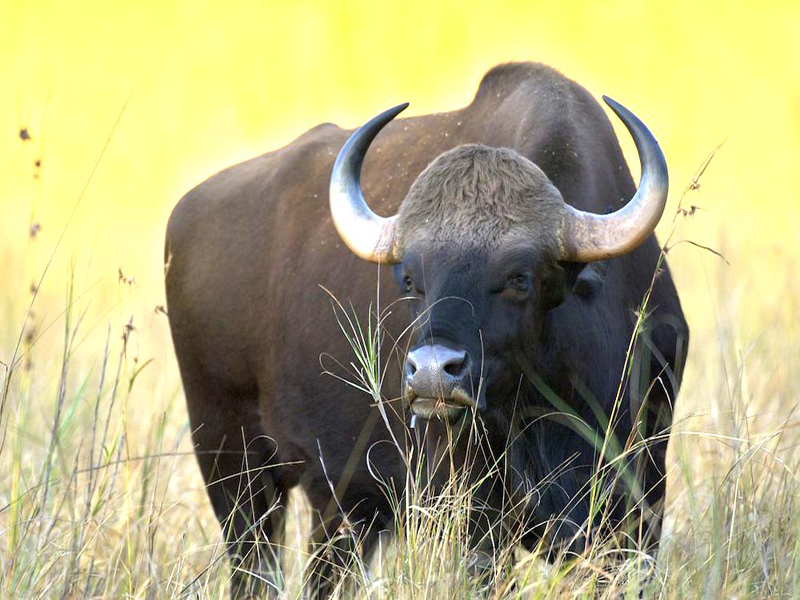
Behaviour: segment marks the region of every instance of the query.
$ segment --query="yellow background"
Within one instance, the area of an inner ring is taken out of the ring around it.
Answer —
[[[137,280],[135,296],[145,307],[163,303],[161,263],[164,227],[172,206],[186,190],[227,165],[286,144],[310,126],[328,120],[351,128],[388,106],[409,100],[411,114],[447,110],[470,102],[482,74],[496,63],[513,60],[542,60],[585,85],[594,95],[608,94],[630,107],[651,127],[665,150],[672,176],[670,216],[680,194],[705,156],[722,141],[726,143],[688,202],[703,207],[679,235],[724,251],[732,264],[719,276],[766,307],[779,307],[781,291],[772,284],[793,268],[800,218],[797,195],[800,158],[800,2],[699,3],[694,0],[655,2],[334,2],[301,0],[292,2],[67,2],[6,0],[0,4],[0,264],[6,326],[18,328],[25,304],[8,301],[24,292],[41,271],[123,106],[127,107],[58,251],[48,281],[59,282],[74,263],[80,290],[96,283],[93,294],[114,296],[119,268]],[[714,257],[684,244],[670,257],[683,297],[695,322],[710,314],[701,307],[710,269],[721,268]],[[635,173],[638,166],[629,140],[615,123]],[[31,222],[43,225],[36,240],[27,240]],[[33,139],[22,143],[18,128],[27,126]],[[63,299],[63,285],[52,285],[52,293]],[[38,179],[33,161],[43,160]],[[663,237],[669,230],[669,218],[660,228]]]

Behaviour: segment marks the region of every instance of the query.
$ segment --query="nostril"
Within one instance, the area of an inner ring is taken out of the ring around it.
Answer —
[[[444,368],[446,373],[452,376],[458,376],[462,369],[463,365],[463,361],[456,363],[455,362],[446,364]]]
[[[460,377],[463,373],[467,362],[466,357],[466,353],[460,357],[456,358],[452,358],[448,361],[447,361],[443,367],[445,372],[449,375],[453,377]]]

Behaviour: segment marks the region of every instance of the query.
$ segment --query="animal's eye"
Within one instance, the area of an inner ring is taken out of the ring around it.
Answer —
[[[414,287],[413,281],[411,277],[408,275],[404,275],[403,278],[403,288],[406,294],[407,293],[411,293]]]
[[[509,279],[508,283],[509,287],[517,291],[523,292],[529,290],[530,282],[528,277],[522,274],[517,274]]]

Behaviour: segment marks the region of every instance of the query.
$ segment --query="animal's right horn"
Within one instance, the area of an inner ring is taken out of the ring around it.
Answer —
[[[604,96],[605,101],[622,121],[633,137],[641,162],[641,178],[634,196],[625,206],[610,214],[600,215],[582,211],[567,204],[562,233],[562,259],[577,262],[588,262],[608,259],[630,252],[641,244],[653,232],[663,213],[668,196],[668,173],[665,159],[656,139],[640,119],[622,105]]]
[[[380,130],[408,106],[408,102],[382,112],[353,133],[339,152],[332,171],[329,192],[330,208],[333,222],[341,238],[354,254],[367,261],[386,264],[399,263],[403,258],[395,240],[396,216],[385,218],[377,215],[371,211],[364,198],[361,188],[361,169],[365,155],[371,143]]]

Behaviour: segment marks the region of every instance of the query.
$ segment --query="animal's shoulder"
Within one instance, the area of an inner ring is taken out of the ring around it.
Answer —
[[[507,131],[507,135],[511,136],[510,145],[532,159],[538,154],[559,152],[577,146],[595,146],[597,138],[603,138],[605,143],[610,142],[609,134],[613,131],[600,105],[584,87],[549,66],[538,63],[503,63],[488,71],[483,78],[471,106],[471,112],[493,122],[493,131]],[[593,138],[588,144],[580,144],[579,139]]]
[[[545,64],[532,62],[511,62],[498,65],[490,69],[483,77],[480,83],[473,103],[505,98],[515,92],[530,93],[535,92],[547,95],[554,93],[572,96],[580,92],[583,88],[557,70]]]

